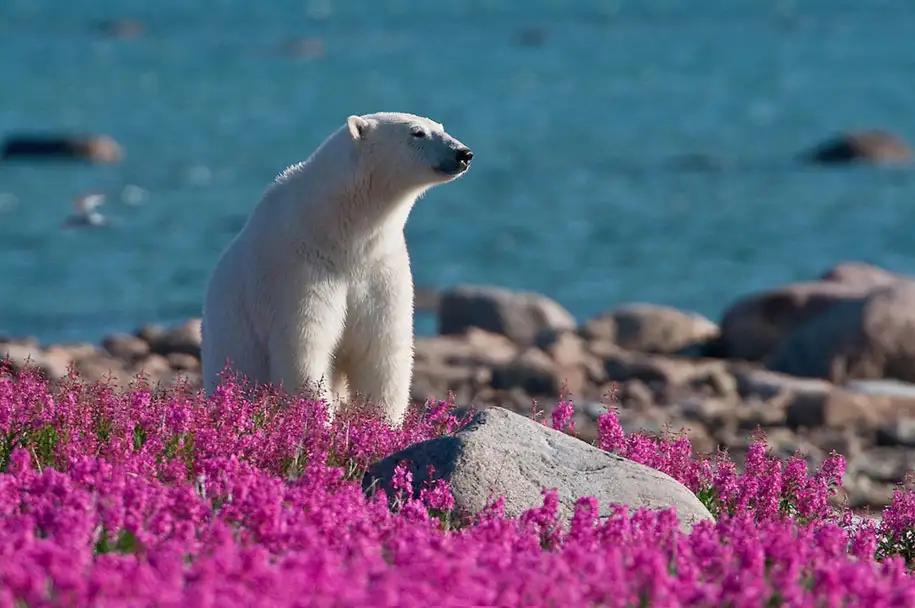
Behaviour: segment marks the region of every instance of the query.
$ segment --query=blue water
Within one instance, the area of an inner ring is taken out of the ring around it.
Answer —
[[[915,14],[909,1],[567,0],[424,2],[417,0],[262,0],[124,0],[4,0],[0,7],[0,133],[23,129],[61,129],[110,134],[126,147],[126,161],[114,166],[0,163],[0,334],[33,335],[44,341],[97,339],[107,332],[198,315],[209,270],[275,173],[306,156],[349,114],[393,110],[429,115],[475,150],[474,167],[464,178],[433,190],[417,205],[407,229],[416,283],[437,288],[463,282],[492,283],[548,293],[582,319],[625,301],[650,301],[692,309],[716,318],[733,298],[777,283],[813,277],[840,259],[862,259],[901,271],[915,271],[915,170],[870,168],[808,169],[791,162],[797,152],[838,131],[860,127],[886,128],[915,143]],[[95,230],[62,230],[73,196],[89,190],[105,190],[111,227]],[[99,19],[137,19],[146,31],[132,40],[105,38],[93,26]],[[324,54],[314,58],[290,56],[282,45],[303,37],[321,41]],[[676,158],[699,154],[719,167],[712,171],[677,169]],[[543,40],[539,46],[519,43],[520,32],[533,30]]]

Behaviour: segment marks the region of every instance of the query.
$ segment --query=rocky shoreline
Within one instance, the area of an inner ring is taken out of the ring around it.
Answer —
[[[757,427],[764,430],[772,451],[786,458],[799,449],[814,467],[833,449],[847,457],[845,491],[850,506],[879,508],[889,503],[894,488],[915,464],[915,277],[901,276],[867,264],[848,262],[833,267],[816,280],[779,286],[743,298],[730,305],[719,324],[696,314],[649,304],[626,304],[579,325],[561,305],[541,295],[488,287],[461,286],[437,294],[438,336],[417,339],[413,396],[417,401],[454,395],[456,403],[483,407],[497,405],[528,415],[534,402],[548,413],[561,394],[570,394],[575,402],[577,435],[588,442],[596,438],[596,421],[608,404],[617,407],[626,430],[686,430],[697,452],[727,449],[740,463]],[[0,356],[8,358],[15,369],[36,364],[52,381],[64,378],[70,366],[90,382],[109,376],[123,386],[143,372],[154,382],[169,384],[182,377],[193,387],[200,386],[200,321],[194,318],[176,327],[144,326],[135,332],[106,335],[99,344],[42,345],[30,338],[0,338]]]

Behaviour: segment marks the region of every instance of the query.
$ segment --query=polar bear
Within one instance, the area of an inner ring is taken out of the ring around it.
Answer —
[[[213,394],[226,367],[256,384],[273,383],[293,393],[309,388],[313,397],[327,401],[332,414],[336,403],[356,395],[380,406],[394,426],[401,423],[408,407],[413,370],[413,282],[403,229],[415,201],[431,187],[454,180],[470,168],[473,151],[446,132],[442,124],[414,114],[384,112],[346,118],[346,123],[328,137],[308,159],[284,170],[265,192],[244,227],[224,251],[211,274],[204,299],[202,325],[202,369],[206,394]]]

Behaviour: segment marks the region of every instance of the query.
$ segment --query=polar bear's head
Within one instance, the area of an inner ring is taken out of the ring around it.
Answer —
[[[347,131],[355,144],[360,159],[372,173],[372,177],[405,188],[423,188],[453,180],[467,171],[474,155],[468,147],[447,133],[442,125],[429,119],[412,114],[383,112],[359,116],[349,116],[346,122]]]

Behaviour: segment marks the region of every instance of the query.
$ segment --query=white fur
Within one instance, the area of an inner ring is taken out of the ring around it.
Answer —
[[[305,161],[287,168],[268,188],[246,224],[220,258],[212,274],[205,297],[202,326],[202,366],[206,393],[213,394],[227,361],[231,370],[257,383],[282,384],[289,393],[311,388],[332,406],[337,399],[347,400],[355,394],[382,406],[391,423],[400,424],[408,406],[413,369],[413,283],[404,235],[405,224],[415,200],[431,187],[452,180],[461,173],[456,151],[467,148],[445,132],[443,126],[429,119],[401,112],[352,116]]]

